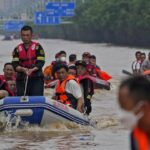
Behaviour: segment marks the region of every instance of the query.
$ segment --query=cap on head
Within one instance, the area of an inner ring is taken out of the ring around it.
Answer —
[[[96,59],[96,56],[95,55],[91,55],[90,58],[92,59]]]
[[[66,64],[59,62],[61,63],[56,63],[54,66],[53,70],[55,71],[53,72],[56,72],[61,69],[64,68],[68,73],[68,66]]]
[[[75,64],[76,66],[80,66],[78,65],[85,67],[87,66],[86,62],[82,60],[78,60]]]

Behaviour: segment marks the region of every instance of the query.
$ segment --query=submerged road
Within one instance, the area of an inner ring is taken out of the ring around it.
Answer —
[[[113,46],[105,44],[92,44],[66,41],[62,40],[48,40],[42,39],[38,40],[45,49],[46,55],[46,65],[53,61],[56,53],[61,50],[65,50],[67,53],[67,55],[73,53],[77,54],[79,60],[83,52],[88,51],[97,56],[97,63],[102,69],[114,77],[111,81],[112,87],[112,91],[99,90],[95,91],[92,102],[93,107],[93,111],[91,114],[91,118],[97,120],[98,123],[96,128],[88,127],[84,127],[78,126],[72,123],[68,123],[60,124],[60,123],[45,127],[28,127],[22,130],[18,129],[13,129],[0,132],[0,149],[4,150],[8,149],[12,150],[14,149],[21,150],[19,149],[28,150],[50,150],[62,150],[60,149],[69,150],[120,150],[129,150],[129,131],[125,130],[120,124],[118,118],[118,108],[116,94],[117,96],[117,88],[121,79],[126,76],[122,74],[121,70],[124,69],[130,70],[131,63],[134,58],[134,54],[137,49],[130,48],[126,47]],[[0,72],[2,73],[4,63],[11,61],[11,55],[14,48],[21,40],[14,40],[12,41],[0,41],[0,65],[1,63]],[[46,91],[50,94],[52,91]]]

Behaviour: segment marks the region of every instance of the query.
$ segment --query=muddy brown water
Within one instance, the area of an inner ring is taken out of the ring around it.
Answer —
[[[121,79],[126,76],[122,74],[121,70],[124,69],[130,70],[131,63],[134,58],[134,54],[137,49],[125,47],[113,46],[105,44],[92,44],[66,41],[62,40],[48,40],[42,39],[38,40],[44,48],[46,53],[46,64],[48,64],[54,59],[55,53],[61,50],[65,50],[68,55],[72,53],[77,53],[78,59],[81,59],[81,54],[86,51],[90,52],[97,56],[97,64],[104,70],[113,76],[113,78],[111,81],[112,87],[111,91],[100,90],[96,90],[94,95],[92,101],[93,110],[90,117],[98,122],[96,128],[90,127],[85,127],[71,123],[58,123],[51,125],[43,127],[34,126],[23,129],[0,129],[0,150],[50,150],[48,149],[55,150],[106,150],[129,150],[129,131],[125,130],[120,124],[118,119],[117,92],[117,88]],[[11,55],[14,48],[21,40],[14,40],[12,41],[0,41],[0,65],[1,63],[0,72],[2,73],[4,63],[8,62],[12,60]],[[46,95],[50,96],[52,92],[51,90],[47,90]]]

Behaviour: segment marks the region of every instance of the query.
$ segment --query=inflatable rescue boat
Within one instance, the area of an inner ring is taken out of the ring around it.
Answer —
[[[26,122],[30,124],[44,125],[53,123],[58,122],[70,121],[74,122],[78,124],[85,125],[90,125],[90,122],[87,116],[86,116],[74,109],[50,98],[42,96],[30,96],[26,97],[7,97],[3,99],[0,100],[0,114],[3,114],[7,119],[8,115],[11,120],[14,117],[20,116],[22,122]]]

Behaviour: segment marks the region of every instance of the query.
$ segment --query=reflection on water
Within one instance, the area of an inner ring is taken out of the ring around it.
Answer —
[[[120,125],[118,120],[117,111],[117,103],[116,99],[117,90],[120,80],[123,76],[121,72],[122,69],[129,69],[134,56],[135,49],[131,49],[126,47],[122,47],[108,46],[105,44],[90,44],[77,42],[73,42],[61,40],[39,40],[46,52],[46,64],[49,64],[54,58],[55,53],[63,49],[67,51],[68,55],[75,52],[80,60],[81,54],[85,51],[89,51],[97,56],[97,61],[101,68],[112,75],[114,77],[111,81],[111,91],[100,90],[96,90],[92,100],[93,110],[90,117],[96,121],[97,121],[96,127],[86,127],[69,122],[52,124],[53,125],[43,127],[31,126],[24,127],[23,129],[13,128],[7,130],[1,123],[0,126],[0,149],[3,150],[42,150],[40,149],[47,150],[51,149],[54,150],[58,149],[59,150],[84,150],[82,149],[91,150],[128,150],[128,131],[124,130]],[[12,51],[16,45],[21,41],[15,40],[13,41],[5,42],[0,41],[0,59],[1,57],[0,63],[2,65],[6,62],[10,61],[11,57]],[[52,90],[46,89],[45,93],[48,97],[52,92]],[[2,72],[3,67],[1,67],[0,70]]]

